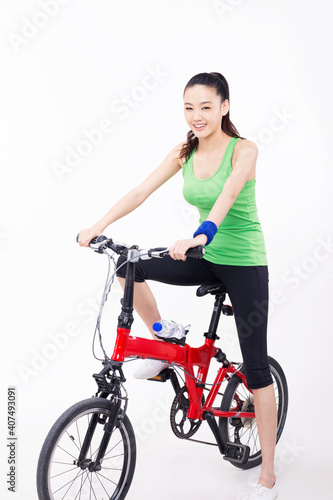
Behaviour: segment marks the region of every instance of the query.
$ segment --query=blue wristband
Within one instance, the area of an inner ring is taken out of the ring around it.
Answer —
[[[205,246],[209,245],[217,232],[217,227],[215,223],[211,221],[204,221],[199,227],[193,235],[193,239],[194,238],[199,235],[202,234],[206,235],[207,239]]]

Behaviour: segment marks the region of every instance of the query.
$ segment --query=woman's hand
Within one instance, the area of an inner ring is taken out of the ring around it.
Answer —
[[[207,235],[201,234],[194,238],[188,239],[179,240],[174,243],[169,250],[169,254],[172,259],[177,260],[181,260],[185,261],[187,257],[186,257],[185,253],[189,248],[193,248],[200,245],[205,245],[207,241]]]
[[[94,225],[90,228],[85,229],[81,231],[80,231],[79,235],[78,242],[80,246],[88,247],[91,240],[96,237],[101,235],[102,234],[102,230],[95,225]]]

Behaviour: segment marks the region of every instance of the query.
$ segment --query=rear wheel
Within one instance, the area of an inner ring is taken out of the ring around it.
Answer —
[[[250,447],[250,455],[246,464],[240,464],[230,462],[236,467],[244,469],[249,469],[260,464],[262,460],[261,450],[256,422],[256,419],[250,419],[234,417],[232,418],[219,418],[219,425],[223,440],[227,442],[241,443]],[[231,378],[226,388],[221,405],[221,411],[241,411],[254,412],[254,402],[252,393],[247,389],[238,375],[234,374]],[[277,435],[276,442],[278,442],[283,430],[287,413],[288,403],[288,391],[286,378],[281,367],[274,358],[268,357],[277,407]]]
[[[103,458],[101,462],[101,467],[94,467],[95,461],[104,433],[104,428],[107,420],[110,416],[113,408],[113,402],[102,398],[93,398],[79,402],[65,411],[52,427],[45,441],[40,454],[37,472],[37,487],[39,500],[66,500],[90,498],[94,499],[123,500],[127,493],[133,477],[136,458],[136,447],[133,429],[127,416],[118,420],[112,434]],[[90,444],[84,460],[79,463],[78,459],[82,445],[87,435],[88,428],[93,429],[90,433]]]

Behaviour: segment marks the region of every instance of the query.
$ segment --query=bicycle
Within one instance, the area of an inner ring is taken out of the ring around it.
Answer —
[[[175,397],[171,407],[170,420],[172,430],[178,438],[192,440],[203,421],[207,421],[217,443],[206,443],[216,445],[223,457],[234,466],[243,469],[249,469],[261,464],[261,451],[257,432],[252,391],[248,387],[242,364],[228,361],[226,354],[214,342],[220,338],[216,334],[221,313],[232,316],[233,308],[224,302],[227,291],[222,283],[206,283],[197,288],[197,296],[201,297],[207,294],[215,296],[214,307],[204,344],[196,349],[183,341],[175,342],[165,342],[130,336],[133,319],[133,293],[136,262],[141,258],[162,258],[169,253],[165,247],[146,250],[115,243],[103,235],[91,241],[90,245],[96,252],[106,254],[109,259],[109,270],[95,332],[99,332],[101,346],[104,352],[103,369],[93,376],[98,388],[95,396],[75,404],[61,415],[50,430],[41,449],[37,470],[37,487],[39,500],[99,499],[123,500],[128,493],[134,473],[136,458],[136,443],[132,426],[126,413],[128,397],[124,384],[123,364],[127,359],[146,358],[168,361],[171,365],[151,380],[163,382],[170,380],[175,392]],[[117,334],[113,353],[110,358],[105,354],[100,333],[100,321],[103,307],[115,276],[110,277],[110,263],[114,254],[127,256],[127,263],[125,287],[118,319]],[[269,361],[277,405],[278,421],[276,443],[280,439],[286,419],[288,404],[288,391],[286,377],[277,361],[269,356]],[[212,357],[220,364],[213,384],[207,384],[206,379]],[[205,247],[197,247],[186,252],[188,257],[203,258]],[[181,369],[184,373],[185,383],[181,386],[179,381]],[[222,396],[220,406],[213,406],[218,395]],[[224,393],[219,392],[224,381],[226,385]],[[209,393],[204,396],[205,389]]]

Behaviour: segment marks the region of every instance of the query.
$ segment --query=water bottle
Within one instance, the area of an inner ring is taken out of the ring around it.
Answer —
[[[153,329],[157,337],[165,341],[173,343],[182,344],[184,345],[185,341],[185,336],[188,331],[187,328],[191,325],[187,325],[185,328],[182,324],[171,321],[169,321],[161,319],[161,320],[153,324]]]

